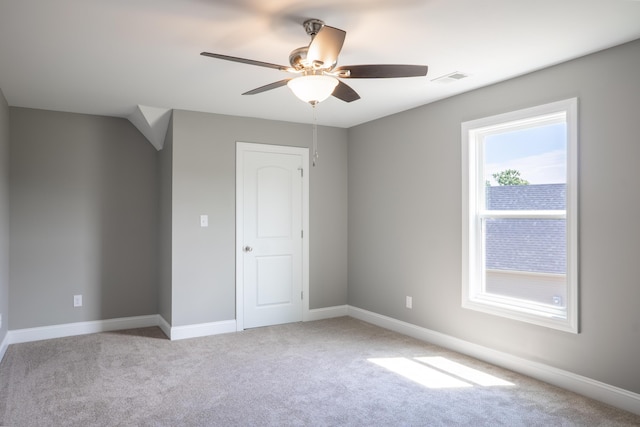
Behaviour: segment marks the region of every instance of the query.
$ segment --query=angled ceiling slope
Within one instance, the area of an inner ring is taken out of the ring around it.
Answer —
[[[141,105],[137,105],[134,111],[127,118],[151,143],[159,152],[163,147],[166,134],[172,111],[171,109],[166,109]]]

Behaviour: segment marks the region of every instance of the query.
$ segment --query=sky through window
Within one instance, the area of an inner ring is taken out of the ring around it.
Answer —
[[[566,139],[566,123],[559,123],[542,126],[538,126],[521,130],[488,135],[484,141],[484,171],[485,181],[489,181],[491,185],[498,185],[492,174],[509,169],[514,169],[520,172],[520,178],[526,180],[531,184],[547,184],[566,183],[566,158],[567,154]]]

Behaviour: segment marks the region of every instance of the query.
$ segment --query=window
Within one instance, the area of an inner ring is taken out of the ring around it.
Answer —
[[[463,272],[462,307],[571,332],[578,333],[577,238],[577,98],[462,123],[463,219]]]

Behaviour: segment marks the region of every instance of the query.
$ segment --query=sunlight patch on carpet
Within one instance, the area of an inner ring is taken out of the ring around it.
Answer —
[[[471,387],[473,385],[420,363],[401,357],[397,358],[385,358],[367,359],[371,362],[388,370],[404,377],[426,387],[435,389],[440,388],[464,388]]]
[[[417,360],[438,369],[481,386],[515,386],[515,384],[478,370],[450,360],[443,357],[419,357],[415,359]]]
[[[367,360],[377,365],[428,388],[434,389],[451,388],[469,388],[475,385],[484,386],[514,386],[514,384],[489,374],[442,357],[417,357],[413,360],[403,357],[395,357],[393,358],[373,358]]]

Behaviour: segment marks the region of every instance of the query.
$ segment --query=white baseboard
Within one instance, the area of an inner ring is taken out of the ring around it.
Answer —
[[[8,331],[8,344],[12,344],[79,335],[110,331],[156,326],[158,325],[158,315],[149,315],[145,316],[140,316],[73,323],[13,330]]]
[[[8,345],[35,341],[102,332],[157,326],[172,340],[191,338],[234,332],[236,325],[235,320],[173,327],[160,315],[141,316],[82,322],[21,329],[9,331],[0,345],[0,362],[7,349]]]
[[[173,327],[160,315],[141,316],[82,322],[21,329],[8,331],[5,337],[0,344],[0,362],[9,345],[20,343],[94,333],[127,329],[157,326],[172,340],[177,340],[200,337],[225,333],[236,332],[236,319],[232,320]],[[309,310],[306,321],[320,320],[348,315],[348,306],[339,306]]]
[[[3,359],[9,345],[9,333],[7,332],[3,339],[0,343],[0,361],[1,363]]]
[[[160,315],[158,315],[158,325],[157,325],[170,340],[171,334],[171,325]]]
[[[313,321],[326,319],[338,317],[343,317],[348,315],[348,308],[347,304],[342,306],[337,306],[324,308],[314,309],[309,310],[305,317],[304,321]]]
[[[171,340],[179,340],[183,339],[201,337],[226,333],[236,332],[236,319],[232,320],[222,321],[217,322],[171,327],[169,336]]]
[[[453,337],[392,318],[355,307],[348,306],[348,315],[357,319],[443,347],[531,377],[636,414],[640,415],[640,395],[623,389],[563,370],[508,354]]]

